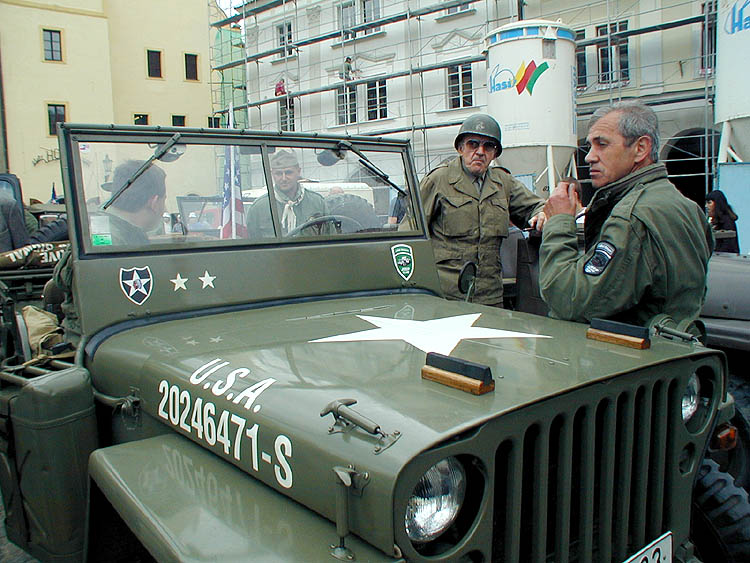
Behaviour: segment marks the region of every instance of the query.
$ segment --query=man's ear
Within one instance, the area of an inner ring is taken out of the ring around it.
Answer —
[[[147,207],[153,211],[156,211],[157,207],[158,200],[161,196],[157,195],[153,195],[148,199],[147,203]]]
[[[644,135],[640,137],[635,141],[636,154],[635,152],[635,162],[638,164],[645,163],[643,162],[650,159],[652,148],[652,139],[648,136]]]

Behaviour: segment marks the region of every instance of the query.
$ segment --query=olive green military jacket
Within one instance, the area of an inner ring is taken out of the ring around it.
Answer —
[[[246,220],[248,237],[252,239],[274,237],[274,231],[268,194],[264,194],[256,200],[248,210]],[[320,194],[306,189],[300,203],[294,207],[298,227],[313,217],[319,217],[326,214],[326,208],[325,199]],[[278,199],[276,201],[279,219],[281,218],[285,205]]]
[[[653,164],[630,174],[617,182],[601,188],[595,193],[588,208],[586,220],[589,231],[589,214],[604,203],[612,206],[608,216],[604,217],[599,231],[587,235],[587,251],[579,253],[574,218],[569,215],[561,214],[550,217],[544,227],[540,255],[539,283],[542,297],[549,307],[551,316],[581,322],[588,322],[597,317],[646,326],[657,314],[667,314],[677,323],[687,323],[699,317],[705,295],[708,263],[714,244],[710,227],[703,212],[696,203],[686,198],[668,181],[666,168],[661,164]]]
[[[442,289],[447,298],[464,299],[457,287],[458,275],[463,265],[468,261],[476,262],[478,268],[473,301],[501,307],[503,290],[500,256],[500,246],[503,238],[507,237],[510,219],[516,226],[524,227],[530,218],[543,209],[544,201],[526,188],[508,173],[499,167],[491,167],[487,172],[480,196],[473,182],[474,177],[465,171],[461,164],[461,157],[456,158],[445,165],[439,166],[421,180],[420,192]]]

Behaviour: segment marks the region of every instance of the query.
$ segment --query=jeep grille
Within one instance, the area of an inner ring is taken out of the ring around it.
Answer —
[[[681,450],[676,443],[679,435],[686,436],[679,412],[683,377],[659,378],[651,371],[651,378],[620,377],[603,384],[571,393],[519,411],[513,419],[514,434],[502,440],[496,451],[496,460],[493,535],[493,560],[504,562],[620,562],[668,529],[675,531],[679,546],[689,513],[689,487],[685,497],[684,482],[678,490],[674,484],[680,475],[676,460]]]

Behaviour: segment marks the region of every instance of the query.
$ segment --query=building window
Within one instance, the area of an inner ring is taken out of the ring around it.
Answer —
[[[603,45],[598,48],[599,82],[602,84],[609,84],[629,81],[628,45],[627,38],[620,41],[610,41],[610,45]],[[609,29],[610,34],[627,30],[627,22],[618,22],[610,24]],[[606,37],[608,34],[608,27],[604,25],[596,27],[597,37]]]
[[[172,115],[172,126],[183,127],[185,126],[186,122],[186,116],[182,115]]]
[[[65,105],[59,104],[47,104],[48,116],[48,125],[49,135],[57,135],[57,123],[65,122],[65,113],[66,115]]]
[[[338,7],[338,13],[339,27],[342,31],[342,36],[343,40],[353,39],[356,34],[350,29],[356,25],[356,10],[354,2],[350,1],[342,3]]]
[[[362,19],[363,23],[373,22],[381,18],[381,11],[380,0],[362,0]],[[370,34],[379,32],[381,28],[379,25],[375,27],[368,28],[363,32],[366,34]]]
[[[387,99],[386,80],[382,79],[367,83],[367,119],[370,120],[382,119],[387,117]]]
[[[149,121],[149,117],[148,114],[143,114],[137,113],[135,114],[134,115],[134,124],[137,125],[148,125]]]
[[[357,119],[356,88],[353,86],[346,86],[337,89],[337,108],[338,124],[341,125],[355,123]]]
[[[153,50],[147,50],[147,67],[148,77],[158,78],[162,78],[161,55],[161,51]]]
[[[470,10],[471,6],[469,3],[465,3],[467,4],[462,4],[455,6],[450,7],[446,9],[446,14],[448,15],[455,14],[461,12]]]
[[[45,30],[43,32],[44,60],[49,61],[62,61],[61,36],[61,32],[56,30]]]
[[[700,75],[710,75],[714,72],[716,61],[716,0],[712,0],[702,4],[702,11],[704,18],[701,28],[701,59]],[[708,10],[708,18],[705,17]]]
[[[575,50],[577,74],[577,87],[581,89],[585,89],[587,85],[587,71],[585,47],[580,47],[576,46]],[[576,43],[585,39],[585,30],[577,30],[575,33],[575,37]]]
[[[278,54],[279,58],[283,58],[294,54],[294,48],[292,45],[292,22],[284,22],[276,26],[279,47],[287,47]]]
[[[194,54],[185,54],[185,79],[187,80],[198,81],[198,55]]]
[[[209,116],[208,119],[208,127],[211,128],[220,128],[221,126],[221,118],[218,116]]]
[[[451,109],[473,106],[472,77],[472,71],[470,63],[469,64],[457,65],[449,66],[447,70],[448,74],[448,85],[449,107]]]
[[[295,113],[294,98],[285,98],[279,101],[279,128],[283,131],[295,131]]]

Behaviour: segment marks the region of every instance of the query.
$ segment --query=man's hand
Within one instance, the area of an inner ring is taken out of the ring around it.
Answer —
[[[543,210],[532,217],[529,221],[530,227],[534,228],[539,231],[541,231],[547,219],[547,217]]]
[[[566,182],[559,182],[551,194],[544,207],[543,211],[548,218],[558,214],[562,214],[575,215],[580,205],[574,184]]]

